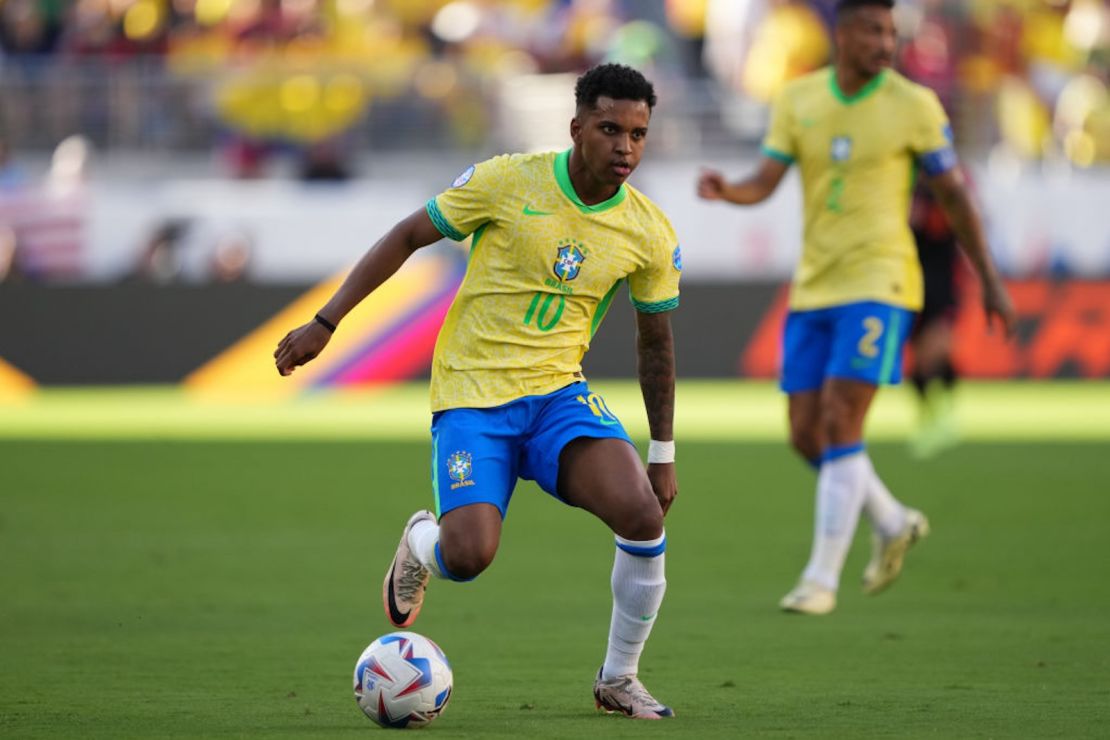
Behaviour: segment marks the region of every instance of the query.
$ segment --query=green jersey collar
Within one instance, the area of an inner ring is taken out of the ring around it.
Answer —
[[[554,173],[560,189],[577,207],[582,213],[594,213],[606,211],[620,204],[627,197],[627,191],[623,183],[612,197],[600,203],[593,205],[584,204],[574,189],[569,173],[569,160],[572,149],[569,149],[556,155],[554,163]]]
[[[830,79],[830,88],[835,98],[846,105],[850,105],[861,101],[873,93],[882,83],[886,76],[886,68],[877,74],[853,95],[849,96],[844,93],[840,88],[838,83],[835,65],[830,68],[829,81]]]

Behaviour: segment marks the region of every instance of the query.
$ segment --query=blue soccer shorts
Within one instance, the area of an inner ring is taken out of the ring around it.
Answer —
[[[488,503],[497,507],[503,519],[518,478],[536,481],[543,490],[560,500],[557,490],[560,452],[569,442],[580,437],[621,439],[632,444],[627,432],[599,395],[591,392],[586,382],[576,382],[550,394],[524,397],[498,407],[450,409],[434,413],[432,420],[432,477],[437,518],[456,508],[473,503]]]
[[[901,379],[902,351],[914,320],[914,311],[881,302],[858,302],[814,310],[792,311],[787,316],[783,337],[782,369],[780,386],[787,394],[820,389],[826,379],[834,378],[857,380],[875,385],[898,384]]]

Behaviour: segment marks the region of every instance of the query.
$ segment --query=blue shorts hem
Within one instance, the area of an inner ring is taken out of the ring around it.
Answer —
[[[898,384],[901,379],[902,351],[913,322],[914,313],[900,306],[874,301],[864,301],[825,308],[789,312],[784,326],[782,346],[783,358],[779,386],[786,394],[818,390],[831,377],[861,382],[876,386]]]
[[[563,503],[568,503],[558,492],[557,487],[560,468],[560,461],[562,450],[569,444],[578,439],[619,439],[625,441],[635,449],[635,445],[621,426],[618,433],[616,429],[611,433],[601,433],[597,430],[592,428],[584,433],[571,433],[560,439],[552,446],[555,451],[553,457],[548,458],[547,464],[541,467],[543,471],[554,471],[553,476],[543,475],[532,478],[524,478],[528,480],[533,480],[547,493]]]
[[[545,492],[566,503],[557,493],[560,455],[566,445],[578,438],[604,439],[617,438],[633,444],[627,432],[599,395],[591,392],[585,382],[576,382],[550,394],[526,397],[501,406],[485,409],[464,408],[444,410],[433,415],[432,481],[439,516],[472,503],[487,503],[496,507],[504,521],[518,479],[535,481]]]

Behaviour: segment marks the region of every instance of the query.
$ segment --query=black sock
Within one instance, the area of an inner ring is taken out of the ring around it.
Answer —
[[[911,379],[913,386],[920,397],[924,399],[926,395],[926,388],[931,379],[922,372],[917,370],[912,373]]]
[[[958,373],[957,371],[949,359],[946,359],[938,375],[947,389],[951,390],[958,378]]]

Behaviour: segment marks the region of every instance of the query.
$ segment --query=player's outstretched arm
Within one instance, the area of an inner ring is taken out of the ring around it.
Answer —
[[[351,271],[340,287],[314,319],[288,333],[279,343],[274,353],[276,368],[282,376],[290,375],[295,368],[312,360],[321,352],[331,338],[332,331],[324,322],[337,326],[350,310],[397,271],[416,250],[443,238],[424,209],[420,209],[399,222],[364,255]]]
[[[699,197],[710,201],[721,200],[740,205],[756,204],[768,198],[778,187],[788,168],[785,162],[767,156],[763,157],[757,170],[748,177],[734,183],[729,183],[720,172],[710,169],[704,169],[698,179],[697,190]]]
[[[638,374],[649,426],[651,439],[660,442],[673,442],[673,423],[675,396],[675,363],[673,335],[668,312],[650,313],[637,312],[637,334]],[[674,463],[648,463],[648,476],[665,515],[678,492]]]
[[[961,171],[957,168],[953,168],[934,176],[927,181],[948,219],[963,250],[974,266],[980,279],[984,307],[989,327],[997,317],[1008,337],[1013,333],[1016,316],[1011,300],[994,264],[987,247],[981,220],[969,194]]]

